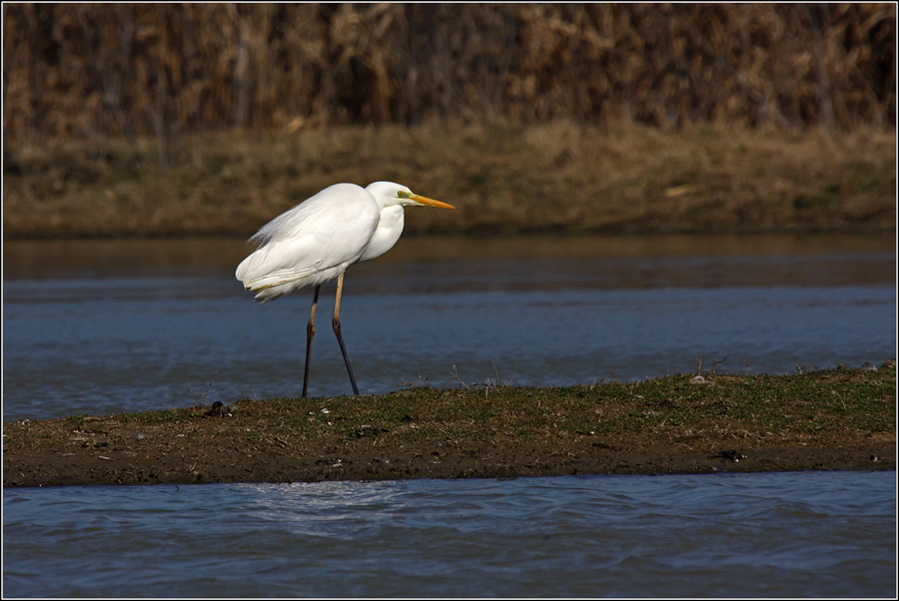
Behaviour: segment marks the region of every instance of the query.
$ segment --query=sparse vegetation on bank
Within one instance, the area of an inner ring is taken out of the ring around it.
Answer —
[[[301,129],[292,133],[225,132],[184,138],[166,150],[172,161],[160,165],[155,140],[148,138],[133,144],[123,140],[20,145],[6,149],[3,217],[5,238],[164,236],[221,234],[247,236],[271,218],[330,184],[349,180],[363,185],[383,178],[404,183],[417,192],[455,204],[460,210],[438,217],[424,211],[409,214],[406,231],[413,233],[627,232],[894,231],[896,215],[895,133],[862,129],[847,134],[829,134],[818,128],[800,133],[693,126],[672,133],[629,125],[602,128],[561,121],[544,125],[472,124]]]
[[[318,480],[477,477],[618,473],[706,473],[720,471],[783,471],[817,469],[895,469],[896,415],[896,366],[891,360],[877,368],[839,369],[781,376],[681,375],[628,384],[616,382],[566,388],[485,387],[447,390],[412,388],[381,396],[300,399],[242,400],[231,405],[202,406],[106,416],[77,416],[61,419],[4,423],[4,486],[103,484],[314,481]]]

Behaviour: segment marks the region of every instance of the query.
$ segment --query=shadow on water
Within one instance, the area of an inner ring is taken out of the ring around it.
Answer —
[[[895,268],[895,237],[889,234],[844,234],[798,235],[762,234],[754,235],[558,236],[470,237],[405,237],[386,255],[378,259],[377,263],[401,263],[442,261],[469,264],[481,262],[535,262],[551,260],[644,259],[660,258],[683,259],[690,257],[744,257],[850,255],[891,255],[886,258]],[[9,241],[4,243],[3,263],[5,279],[64,277],[107,277],[145,275],[230,275],[252,248],[246,241],[229,238],[188,238],[184,239],[62,240]],[[876,277],[889,277],[890,273],[880,270],[886,265],[880,265]]]

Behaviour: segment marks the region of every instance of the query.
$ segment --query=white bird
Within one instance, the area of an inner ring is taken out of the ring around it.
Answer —
[[[264,225],[249,241],[259,247],[236,268],[236,277],[248,290],[257,291],[255,299],[264,302],[306,286],[314,286],[313,302],[308,325],[303,391],[302,396],[306,398],[316,309],[321,284],[338,277],[334,313],[332,323],[348,372],[354,394],[359,393],[341,334],[339,312],[345,270],[352,264],[380,257],[393,247],[401,235],[404,225],[404,206],[430,206],[449,209],[456,208],[451,205],[414,194],[404,185],[380,181],[364,187],[347,183],[335,184],[321,191]]]

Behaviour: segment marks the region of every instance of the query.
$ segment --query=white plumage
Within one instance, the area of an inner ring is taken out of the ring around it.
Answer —
[[[414,194],[409,188],[392,182],[375,182],[365,188],[349,183],[335,184],[323,190],[264,225],[249,241],[257,245],[257,249],[238,265],[235,275],[248,290],[256,291],[255,299],[265,302],[306,286],[315,286],[313,306],[307,331],[307,353],[303,397],[306,393],[311,342],[314,331],[314,317],[320,284],[339,277],[333,324],[354,389],[358,393],[340,333],[339,306],[344,271],[353,263],[377,258],[393,247],[401,235],[404,224],[403,206],[430,206],[453,209],[451,205]]]
[[[271,300],[305,286],[317,286],[340,275],[353,263],[377,258],[392,248],[401,235],[404,224],[403,205],[424,205],[453,208],[449,205],[413,194],[407,187],[390,182],[375,182],[365,188],[349,183],[336,184],[325,189],[264,225],[249,241],[258,245],[258,249],[239,264],[235,276],[250,290],[257,291],[256,299],[262,301]]]

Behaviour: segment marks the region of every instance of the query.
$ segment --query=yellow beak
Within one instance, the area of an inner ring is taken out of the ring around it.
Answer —
[[[423,205],[430,206],[447,209],[455,209],[455,207],[449,204],[445,203],[425,197],[415,194],[411,194],[410,198],[418,203]]]

